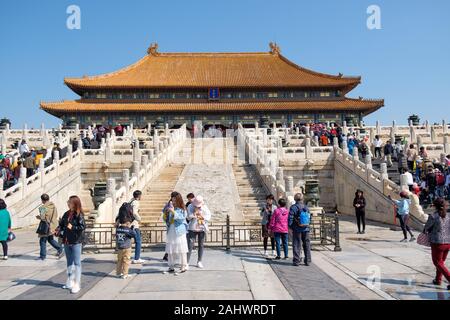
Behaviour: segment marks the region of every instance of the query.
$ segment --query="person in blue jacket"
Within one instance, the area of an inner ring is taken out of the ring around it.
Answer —
[[[410,241],[412,242],[416,240],[413,234],[408,225],[411,201],[409,198],[409,193],[403,190],[400,194],[400,200],[393,200],[396,207],[396,218],[398,218],[400,222],[400,225],[404,235],[404,239],[401,240],[402,243],[408,241],[407,236],[407,231],[410,235]],[[392,200],[391,196],[387,196],[391,199]]]
[[[310,233],[310,213],[308,208],[303,202],[303,194],[298,193],[294,196],[295,204],[290,207],[289,214],[289,219],[288,221],[290,229],[292,229],[293,233],[293,266],[299,266],[302,260],[301,255],[301,248],[303,248],[304,254],[303,262],[307,267],[311,262],[311,249],[309,231]]]

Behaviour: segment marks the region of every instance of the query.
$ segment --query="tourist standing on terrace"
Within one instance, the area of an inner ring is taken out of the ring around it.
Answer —
[[[163,218],[167,227],[167,236],[165,252],[168,254],[168,262],[169,268],[168,273],[175,272],[175,264],[179,262],[181,266],[180,273],[185,273],[188,269],[188,257],[187,259],[188,248],[186,235],[187,231],[187,225],[186,221],[187,215],[186,208],[181,195],[177,192],[172,192],[170,200],[164,211]]]
[[[357,234],[365,234],[365,213],[366,201],[364,197],[364,194],[362,190],[357,190],[355,194],[355,199],[354,197],[353,205],[355,209],[355,215],[356,215],[358,231]],[[362,225],[362,232],[361,229],[361,223]]]
[[[79,292],[81,288],[81,262],[82,244],[84,236],[84,232],[86,227],[81,202],[78,196],[71,196],[67,202],[69,209],[63,216],[60,221],[58,226],[57,233],[62,239],[63,244],[67,261],[67,272],[68,278],[63,288],[68,289],[74,294]]]
[[[0,199],[0,241],[2,245],[3,253],[3,260],[7,260],[8,258],[8,243],[7,245],[9,234],[11,231],[11,219],[10,214],[7,209],[7,205],[3,199]]]
[[[39,208],[39,214],[35,217],[41,221],[38,230],[38,234],[40,245],[40,255],[38,259],[42,260],[46,259],[46,251],[47,242],[49,242],[53,248],[57,250],[57,255],[58,259],[62,256],[63,250],[61,246],[54,240],[53,236],[58,226],[58,215],[56,207],[53,202],[51,202],[47,194],[43,194],[41,197],[42,204]]]
[[[141,236],[139,225],[141,218],[139,214],[139,206],[142,194],[141,190],[137,190],[133,192],[133,198],[130,200],[129,204],[132,206],[133,210],[133,216],[134,220],[133,220],[131,225],[135,232],[135,253],[134,260],[131,262],[134,264],[141,264],[145,262],[144,260],[140,258],[141,252],[142,241]]]
[[[404,235],[404,239],[401,240],[401,242],[405,242],[408,240],[407,237],[407,233],[409,233],[411,237],[409,241],[415,241],[415,238],[408,225],[410,208],[411,201],[409,198],[408,192],[404,191],[400,192],[400,199],[398,200],[394,200],[394,204],[396,205],[396,218],[398,218],[400,222],[400,225]],[[391,199],[392,199],[391,196],[387,196]]]
[[[288,223],[293,232],[292,238],[293,246],[293,266],[299,266],[301,262],[301,248],[303,248],[304,256],[303,260],[305,265],[308,266],[311,262],[311,249],[309,233],[310,231],[310,213],[308,208],[303,202],[303,193],[299,193],[294,196],[295,204],[290,207],[289,214],[289,218]]]
[[[406,155],[407,157],[407,162],[408,168],[411,172],[415,170],[414,166],[417,156],[418,156],[417,151],[415,148],[414,144],[410,144],[409,148]]]
[[[382,147],[383,143],[383,142],[378,135],[376,135],[373,143],[375,148],[374,150],[374,154],[376,158],[380,158],[382,157],[381,152]]]
[[[429,215],[428,220],[424,228],[424,233],[428,234],[431,245],[432,260],[436,268],[436,276],[433,280],[433,284],[440,286],[442,281],[442,275],[450,283],[450,271],[446,268],[445,263],[450,247],[450,218],[447,213],[447,206],[446,202],[443,198],[439,198],[434,201],[436,212]],[[446,287],[450,291],[450,284]]]
[[[285,199],[278,199],[278,208],[274,212],[271,218],[268,228],[269,228],[269,232],[273,232],[275,236],[277,255],[274,260],[281,260],[281,241],[283,246],[284,252],[284,259],[288,259],[288,224],[289,212],[286,207],[287,203]]]
[[[388,140],[384,147],[384,152],[385,160],[387,164],[388,167],[392,167],[393,163],[392,162],[392,158],[394,151],[393,144],[392,146],[391,140]]]
[[[192,202],[187,209],[188,214],[187,218],[189,221],[189,239],[188,248],[189,250],[187,258],[188,262],[189,263],[195,240],[198,238],[198,258],[197,267],[202,268],[204,267],[202,262],[204,247],[204,243],[207,231],[208,231],[208,223],[211,218],[211,212],[205,204],[202,196],[196,196]]]
[[[26,169],[26,176],[27,178],[33,175],[36,167],[35,161],[30,152],[26,154],[26,157],[24,161],[24,166]]]
[[[25,140],[22,140],[19,146],[19,152],[22,157],[24,154],[25,153],[29,153],[30,151],[29,147]]]
[[[261,219],[262,231],[263,242],[264,250],[264,256],[268,256],[267,248],[268,242],[268,238],[270,238],[271,242],[272,254],[274,257],[275,253],[275,241],[273,233],[269,232],[268,227],[268,225],[274,212],[277,207],[273,204],[274,200],[274,196],[269,194],[266,198],[266,203],[263,208],[262,208],[260,213],[262,220]]]

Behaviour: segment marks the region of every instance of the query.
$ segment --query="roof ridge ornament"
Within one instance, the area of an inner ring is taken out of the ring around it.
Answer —
[[[150,55],[156,56],[160,54],[159,53],[157,50],[158,50],[158,45],[156,41],[155,43],[151,43],[150,47],[148,48],[147,53]]]
[[[270,49],[270,53],[275,55],[279,55],[281,50],[280,51],[280,47],[274,42],[270,42],[269,45]]]

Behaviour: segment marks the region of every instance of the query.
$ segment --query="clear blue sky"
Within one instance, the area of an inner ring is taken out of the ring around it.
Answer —
[[[160,52],[257,51],[268,51],[268,42],[277,41],[284,56],[298,64],[325,73],[362,76],[362,84],[348,96],[386,99],[386,107],[365,119],[368,124],[378,119],[385,123],[395,119],[400,123],[406,123],[407,116],[414,113],[433,122],[443,119],[449,120],[450,66],[450,0],[421,1],[417,0],[314,0],[291,0],[267,1],[245,0],[201,0],[157,1],[55,0],[25,1],[1,1],[0,8],[0,117],[6,116],[12,120],[14,127],[21,127],[24,122],[37,128],[42,121],[49,126],[56,126],[60,120],[39,110],[39,102],[78,98],[75,94],[63,84],[63,78],[111,72],[134,62],[144,56],[150,43],[157,40]],[[373,3],[381,7],[382,30],[370,30],[366,27],[367,7]],[[81,8],[81,30],[66,29],[67,7],[73,3]]]

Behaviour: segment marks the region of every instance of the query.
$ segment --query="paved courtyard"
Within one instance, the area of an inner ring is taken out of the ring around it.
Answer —
[[[341,226],[342,252],[335,252],[330,248],[316,247],[313,253],[313,264],[309,266],[292,267],[291,260],[267,261],[261,254],[261,248],[234,249],[228,254],[222,249],[207,249],[204,260],[205,270],[194,267],[197,255],[193,255],[189,272],[177,276],[161,273],[167,266],[162,260],[163,250],[148,250],[143,253],[145,265],[132,265],[130,271],[133,276],[125,280],[115,278],[113,253],[84,254],[83,261],[82,291],[75,296],[60,288],[65,280],[65,260],[56,260],[53,249],[49,250],[47,262],[38,261],[38,243],[34,230],[17,230],[17,239],[10,245],[10,261],[0,261],[0,299],[187,299],[214,299],[218,300],[237,299],[247,300],[314,299],[338,300],[361,299],[449,299],[450,295],[444,286],[439,289],[431,284],[435,269],[431,262],[429,250],[414,243],[400,243],[401,233],[377,223],[368,224],[366,235],[356,235],[355,226],[351,218],[342,218]]]

